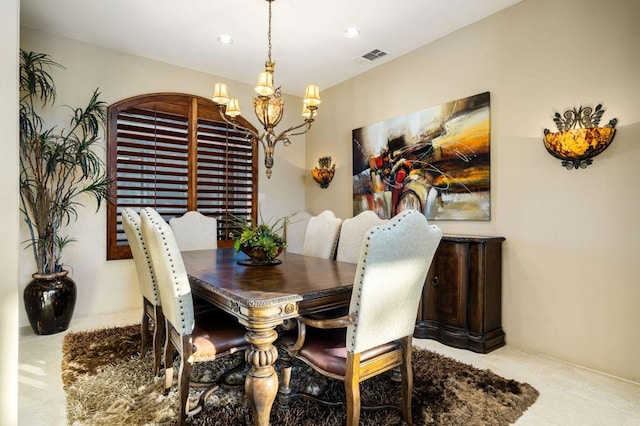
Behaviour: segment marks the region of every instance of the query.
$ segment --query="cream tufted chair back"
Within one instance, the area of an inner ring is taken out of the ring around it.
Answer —
[[[201,250],[210,249],[217,249],[217,222],[215,218],[206,216],[196,211],[187,211],[183,216],[170,219],[169,223],[175,235],[179,247],[181,251]]]
[[[306,211],[299,211],[289,216],[289,220],[286,225],[285,232],[285,238],[287,242],[286,252],[302,254],[303,250],[305,235],[309,220],[312,216]]]
[[[310,218],[306,230],[303,248],[303,255],[327,259],[333,259],[342,221],[342,219],[336,217],[332,211],[326,210],[318,215]]]
[[[341,227],[337,250],[336,259],[338,261],[353,263],[358,263],[362,241],[367,231],[374,226],[386,223],[388,219],[381,219],[377,214],[370,210],[365,210],[354,217],[343,221]]]
[[[148,249],[142,236],[140,216],[132,209],[128,208],[124,208],[121,213],[122,222],[127,239],[131,250],[137,273],[139,285],[143,297],[156,306],[161,305],[154,271]]]
[[[441,229],[437,226],[428,224],[426,217],[414,209],[400,213],[386,223],[375,227],[368,231],[362,243],[350,305],[350,314],[356,314],[355,324],[347,327],[347,350],[352,353],[359,353],[379,345],[413,334],[420,297],[428,270],[442,235]]]
[[[165,319],[163,313],[155,275],[148,248],[142,236],[140,216],[133,210],[129,208],[124,208],[121,213],[122,222],[132,254],[137,273],[140,290],[143,296],[143,312],[141,322],[141,353],[143,357],[147,353],[149,334],[153,335],[152,343],[153,345],[154,371],[157,376],[160,372],[162,357],[162,344],[165,332]],[[151,328],[151,320],[155,326]]]
[[[165,317],[182,336],[191,334],[194,327],[194,312],[193,301],[187,273],[172,228],[163,219],[158,212],[151,208],[144,208],[141,212],[141,228],[143,238],[149,250],[158,285],[159,292]]]

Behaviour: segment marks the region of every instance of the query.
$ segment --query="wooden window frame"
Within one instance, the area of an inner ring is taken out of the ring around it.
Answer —
[[[177,171],[167,173],[178,177],[170,183],[187,185],[186,200],[174,195],[169,198],[180,198],[180,202],[186,201],[186,210],[199,210],[198,186],[221,187],[225,190],[201,189],[200,206],[210,210],[216,210],[206,202],[224,202],[224,211],[203,213],[218,218],[218,247],[231,247],[233,242],[228,234],[234,228],[228,220],[231,214],[256,222],[258,198],[258,155],[257,146],[243,129],[248,129],[255,132],[255,128],[242,117],[236,118],[237,127],[227,124],[221,116],[217,106],[210,100],[199,96],[177,93],[154,93],[131,97],[112,104],[108,109],[107,138],[107,168],[111,182],[112,199],[107,208],[107,260],[131,258],[131,252],[124,235],[120,215],[123,206],[119,201],[119,184],[127,180],[135,182],[135,179],[124,178],[118,182],[118,149],[128,145],[122,140],[119,147],[119,116],[135,111],[156,112],[158,116],[174,116],[181,119],[172,124],[168,133],[174,132],[183,138],[170,139],[174,136],[166,136],[163,151],[147,158],[163,158],[165,167],[168,163]],[[159,199],[152,197],[138,205],[126,204],[136,210],[142,207],[155,207]],[[230,171],[242,174],[237,185],[230,177]],[[245,206],[240,208],[241,213],[233,212],[234,201]],[[154,138],[159,134],[156,128],[159,119],[154,115]],[[167,208],[175,210],[183,205],[169,204]],[[162,214],[167,221],[178,214]],[[148,139],[151,133],[143,133],[139,140]],[[129,145],[140,148],[138,139]],[[218,148],[223,146],[228,148],[221,154]],[[241,159],[236,155],[238,150],[242,151]],[[186,180],[178,180],[185,177],[181,173],[186,173]],[[122,134],[126,125],[121,124]],[[180,163],[186,161],[186,169]],[[154,176],[163,173],[156,170]],[[247,188],[250,180],[251,188]],[[159,164],[154,162],[153,167]]]

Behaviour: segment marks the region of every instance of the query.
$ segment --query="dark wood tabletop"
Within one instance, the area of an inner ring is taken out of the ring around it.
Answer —
[[[247,257],[242,253],[236,254],[233,249],[219,249],[214,250],[187,251],[182,253],[187,272],[191,279],[192,289],[194,293],[221,307],[232,309],[231,302],[240,306],[253,307],[272,305],[280,305],[292,302],[297,304],[300,313],[308,313],[348,303],[357,265],[290,253],[282,253],[279,258],[283,263],[273,266],[243,266],[236,262]]]

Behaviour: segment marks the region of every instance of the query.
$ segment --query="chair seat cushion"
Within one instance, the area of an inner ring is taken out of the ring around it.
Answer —
[[[246,331],[245,327],[238,323],[237,319],[230,315],[218,309],[198,313],[195,318],[195,326],[192,334],[193,350],[193,362],[212,360],[218,357],[222,354],[231,353],[243,349],[248,346],[245,336]]]
[[[311,327],[306,327],[307,332],[304,343],[297,356],[309,364],[331,374],[343,377],[345,376],[347,351],[346,346],[346,328],[332,329],[319,329]],[[390,342],[365,351],[361,353],[360,358],[361,363],[387,352],[399,346],[399,342]]]

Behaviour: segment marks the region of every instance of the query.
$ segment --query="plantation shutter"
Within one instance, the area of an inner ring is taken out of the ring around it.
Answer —
[[[120,213],[126,206],[137,211],[145,207],[153,207],[168,221],[173,217],[180,216],[188,210],[197,210],[206,215],[214,217],[218,220],[218,246],[230,247],[230,215],[250,220],[255,217],[257,188],[256,151],[246,130],[235,128],[223,121],[213,102],[203,98],[179,94],[150,94],[124,100],[109,107],[108,140],[108,168],[112,182],[113,203],[109,205],[107,215],[107,259],[131,258],[131,254],[121,222]],[[243,128],[251,125],[246,122],[242,122]]]
[[[228,239],[231,232],[234,228],[231,219],[237,217],[246,220],[252,220],[253,190],[254,176],[256,172],[253,168],[254,153],[252,144],[246,132],[239,132],[222,122],[203,119],[198,119],[197,205],[200,212],[215,217],[218,222],[218,240]]]

